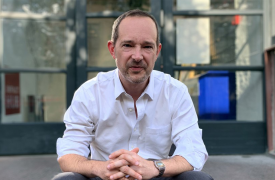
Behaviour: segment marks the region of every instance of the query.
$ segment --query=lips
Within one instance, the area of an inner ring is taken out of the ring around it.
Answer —
[[[135,72],[139,72],[146,69],[147,67],[147,66],[143,61],[137,62],[133,61],[129,61],[129,63],[127,63],[127,68],[132,71]]]
[[[133,71],[140,71],[144,69],[144,67],[138,66],[132,66],[128,69],[131,69]]]

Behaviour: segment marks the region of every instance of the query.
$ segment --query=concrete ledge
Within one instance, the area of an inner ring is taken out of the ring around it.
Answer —
[[[234,179],[251,180],[269,180],[274,179],[275,175],[275,156],[268,154],[261,154],[259,155],[233,155],[211,156],[209,158],[203,169],[203,171],[211,175],[214,179],[219,180],[230,180]],[[50,180],[53,176],[57,174],[61,171],[57,162],[57,155],[32,155],[30,156],[0,156],[0,180],[12,180],[16,179],[25,180],[33,180],[37,179],[44,180]]]

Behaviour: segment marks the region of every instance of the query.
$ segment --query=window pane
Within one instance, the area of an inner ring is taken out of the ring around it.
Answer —
[[[235,16],[220,16],[197,18],[177,17],[175,18],[177,30],[176,38],[177,44],[176,51],[177,49],[177,64],[188,65],[192,64],[203,65],[247,65],[245,66],[254,65],[262,65],[263,38],[262,25],[262,16],[241,16],[237,15]]]
[[[262,9],[263,1],[261,0],[174,0],[174,9],[177,10],[202,10],[221,9],[234,9],[239,10],[258,9]]]
[[[87,12],[92,12],[111,11],[118,11],[122,12],[137,8],[146,11],[150,12],[150,0],[87,0]]]
[[[99,72],[89,72],[88,75],[88,80],[93,78],[96,77]]]
[[[65,22],[57,21],[42,21],[26,20],[6,19],[2,19],[0,22],[0,31],[2,31],[0,34],[0,45],[2,44],[3,52],[2,59],[2,67],[9,68],[61,68],[66,69],[65,54],[65,26],[66,28]]]
[[[107,43],[111,38],[111,36],[112,26],[115,19],[111,18],[107,18],[109,19],[104,19],[104,21],[101,19],[89,19],[88,22],[88,51],[89,56],[88,61],[88,66],[109,67],[114,67],[116,66],[115,61],[108,50]]]
[[[19,73],[8,73],[4,74],[1,74],[2,78],[1,82],[2,92],[2,100],[1,123],[7,123],[40,122],[62,122],[64,113],[66,109],[66,75],[62,74],[51,74]]]
[[[35,14],[48,15],[56,15],[65,16],[65,1],[63,0],[2,0],[1,9],[1,11],[8,12],[18,12],[30,14],[35,13]]]
[[[187,86],[192,99],[200,121],[212,120],[219,121],[229,120],[238,121],[263,121],[263,93],[262,74],[261,72],[241,71],[236,72],[222,71],[180,71],[176,73],[177,78]]]

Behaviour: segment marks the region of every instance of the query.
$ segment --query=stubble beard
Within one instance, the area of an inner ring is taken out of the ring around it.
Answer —
[[[121,73],[124,78],[128,81],[134,84],[139,84],[144,82],[147,81],[150,76],[151,72],[150,70],[148,73],[148,67],[146,63],[145,65],[145,63],[141,61],[137,63],[133,61],[131,61],[125,65],[127,66],[119,71],[121,72]],[[138,77],[141,72],[134,73],[130,73],[130,67],[134,66],[136,65],[140,66],[144,69],[141,71],[145,71],[145,73],[142,77]]]
[[[131,76],[128,71],[130,70],[126,71],[126,73],[122,73],[126,80],[127,80],[132,83],[137,84],[138,84],[145,82],[149,77],[151,75],[146,72],[147,73],[143,76],[139,78],[136,78],[132,77],[133,75]]]

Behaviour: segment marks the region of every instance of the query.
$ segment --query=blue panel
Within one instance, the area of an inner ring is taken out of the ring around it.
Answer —
[[[205,108],[205,113],[228,113],[230,112],[229,107],[229,100],[228,77],[208,77],[204,79],[205,81],[205,94],[206,92],[205,102],[202,101],[198,101],[203,104],[204,104]]]
[[[224,71],[210,71],[203,75],[199,79],[199,88],[200,90],[198,106],[199,112],[198,111],[199,118],[204,119],[218,119],[220,120],[231,119],[231,120],[236,118],[236,110],[235,87],[235,73]]]

